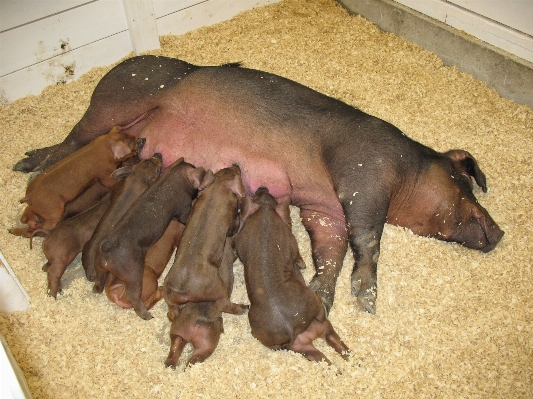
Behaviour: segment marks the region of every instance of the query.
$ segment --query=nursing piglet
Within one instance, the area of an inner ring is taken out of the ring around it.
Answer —
[[[236,239],[237,254],[244,265],[245,281],[250,304],[248,316],[253,336],[266,346],[273,349],[288,349],[301,353],[310,360],[331,362],[325,355],[313,346],[314,339],[321,337],[344,358],[347,359],[349,349],[341,340],[326,317],[325,311],[319,296],[307,286],[299,269],[306,267],[299,253],[297,242],[291,231],[289,207],[286,203],[278,203],[265,187],[260,187],[256,192],[254,198],[246,198],[241,213],[241,217],[244,223]]]
[[[97,182],[88,188],[79,196],[65,204],[65,208],[62,221],[82,213],[100,201],[109,191],[110,189]],[[40,229],[35,230],[27,227],[15,227],[8,230],[11,234],[28,238],[32,238],[36,236],[45,237],[48,231]]]
[[[57,163],[31,181],[27,187],[25,197],[19,201],[28,204],[19,220],[33,230],[40,229],[51,230],[62,220],[66,203],[78,197],[91,185],[97,181],[107,187],[111,187],[115,182],[111,175],[121,162],[137,153],[142,145],[143,141],[128,134],[118,127],[114,127],[108,134],[98,137],[88,144]]]
[[[48,261],[43,267],[43,271],[47,272],[48,286],[48,294],[57,300],[57,292],[62,290],[61,278],[69,265],[80,252],[93,233],[100,219],[104,213],[110,202],[110,195],[108,194],[99,202],[84,212],[71,218],[65,220],[58,224],[55,228],[48,232],[46,237],[43,241],[42,246],[43,252]]]
[[[151,157],[142,161],[135,165],[122,167],[113,172],[113,177],[121,181],[114,186],[111,198],[111,203],[97,226],[93,235],[83,248],[82,255],[82,265],[89,281],[94,281],[95,277],[95,272],[94,263],[99,246],[102,240],[108,232],[114,227],[129,208],[139,197],[160,175],[162,164],[162,158],[160,154],[156,153]]]
[[[148,310],[152,308],[162,297],[162,287],[159,287],[158,280],[168,263],[173,253],[179,244],[185,226],[175,220],[172,220],[159,240],[152,246],[148,250],[146,254],[142,283],[142,288],[141,299]],[[126,284],[110,273],[109,272],[105,285],[105,289],[106,295],[110,301],[123,308],[131,308],[132,306],[126,295]]]
[[[170,331],[171,344],[169,354],[165,362],[165,366],[175,368],[186,344],[189,343],[193,345],[194,350],[191,356],[187,361],[186,366],[201,362],[208,358],[215,350],[218,344],[220,336],[223,331],[223,320],[221,311],[218,309],[215,302],[188,302],[180,308],[180,313],[173,318]],[[233,264],[236,259],[234,249],[233,238],[227,239],[222,260],[219,269],[219,273],[227,292],[227,296],[231,297],[233,286]],[[169,318],[174,316],[169,313]]]
[[[245,196],[245,191],[243,186],[239,167],[233,166],[218,171],[214,175],[209,170],[199,189],[202,190],[195,203],[188,223],[183,234],[182,241],[177,251],[174,263],[164,280],[163,289],[163,295],[169,309],[169,319],[173,319],[180,312],[180,306],[188,302],[215,302],[219,311],[235,314],[243,314],[248,306],[235,304],[230,301],[226,285],[220,275],[220,267],[226,244],[226,240],[233,236],[238,230],[240,221],[238,213],[240,200]]]
[[[174,164],[170,165],[160,178],[150,186],[126,212],[114,228],[107,233],[99,245],[94,265],[96,274],[93,292],[103,292],[108,273],[115,276],[125,284],[127,298],[137,314],[144,319],[153,318],[141,299],[145,256],[147,251],[163,234],[170,221],[174,218],[183,224],[187,223],[192,204],[205,173],[204,168],[196,168],[192,165],[185,162],[180,158]]]

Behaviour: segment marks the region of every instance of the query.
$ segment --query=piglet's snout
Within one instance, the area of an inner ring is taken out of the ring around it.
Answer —
[[[136,142],[138,147],[138,153],[140,153],[144,146],[146,142],[146,138],[137,138]]]

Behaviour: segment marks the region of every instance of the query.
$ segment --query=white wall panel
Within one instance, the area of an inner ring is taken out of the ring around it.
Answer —
[[[533,36],[533,0],[448,0],[449,2],[457,5],[463,8],[519,31]]]
[[[42,62],[37,63],[7,75],[0,77],[0,102],[9,102],[28,95],[38,95],[48,85],[64,83],[74,80],[94,67],[109,65],[128,55],[132,50],[128,31],[124,31],[118,34],[108,37]]]
[[[202,3],[208,2],[210,0],[153,0],[153,5],[156,18],[160,18],[168,15],[185,9],[196,5]]]
[[[460,7],[450,1],[440,0],[396,0],[397,2],[442,22],[452,27],[463,31],[479,39],[533,63],[533,36],[519,31],[523,15],[531,15],[531,19],[524,21],[533,30],[533,0],[517,0],[493,1],[500,4],[494,9],[487,14],[498,12],[502,15],[506,14],[505,19],[509,26],[502,24],[480,14],[483,4],[488,5],[494,0],[479,1],[477,12],[462,7],[468,5],[466,0],[452,0],[463,5]]]
[[[6,0],[0,0],[0,32],[50,16],[57,13],[64,12],[95,0]]]
[[[90,3],[67,11],[3,32],[0,36],[0,50],[3,55],[10,54],[0,58],[0,77],[37,63],[68,52],[128,29],[127,23],[123,6],[121,0],[108,0]]]
[[[274,3],[280,0],[52,0],[0,0],[0,102],[8,102],[29,94],[39,94],[46,85],[67,82],[76,78],[93,67],[112,64],[132,51],[142,52],[159,46],[155,37],[155,25],[158,36],[165,34],[180,34],[199,27],[216,23],[230,18],[240,12],[262,5]],[[151,32],[141,31],[154,22],[154,16],[156,20]],[[129,20],[124,8],[129,8]]]
[[[205,26],[214,24],[231,18],[240,12],[260,6],[278,2],[280,0],[217,0],[215,1],[206,1],[199,3],[193,7],[186,8],[178,12],[172,13],[157,19],[159,35],[173,34],[178,35]]]

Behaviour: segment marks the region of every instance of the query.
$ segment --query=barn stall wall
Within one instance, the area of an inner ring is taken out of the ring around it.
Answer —
[[[434,53],[442,59],[445,65],[452,65],[476,78],[485,82],[501,95],[518,103],[533,107],[533,62],[533,0],[493,0],[489,1],[475,0],[397,0],[338,0],[348,11],[360,15],[373,22],[383,30],[400,36]]]
[[[93,67],[111,64],[131,52],[139,53],[159,47],[158,35],[181,34],[194,29],[229,19],[239,12],[259,6],[276,2],[280,0],[61,0],[41,2],[33,0],[0,2],[0,50],[3,55],[0,59],[0,102],[8,102],[30,94],[38,94],[46,85],[65,83],[77,78]],[[533,2],[529,0],[516,0],[504,3],[500,0],[488,2],[465,0],[428,0],[424,1],[402,0],[339,0],[350,12],[359,13],[384,29],[404,37],[439,55],[446,64],[454,65],[477,78],[485,81],[502,95],[512,100],[529,106],[533,105],[533,89],[526,83],[533,80],[533,34],[530,22],[533,17]]]
[[[20,1],[0,1],[0,102],[6,103],[27,95],[40,93],[46,85],[66,83],[75,79],[94,67],[112,64],[131,52],[139,53],[159,47],[158,35],[181,34],[200,27],[217,23],[231,18],[239,12],[263,5],[274,3],[279,0],[102,0],[98,1],[78,0],[60,0],[50,1],[20,0]]]

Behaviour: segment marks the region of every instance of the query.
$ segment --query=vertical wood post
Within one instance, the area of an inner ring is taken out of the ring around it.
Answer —
[[[138,55],[139,54],[146,51],[160,48],[159,38],[152,0],[123,0],[124,7],[132,44],[133,51]]]

